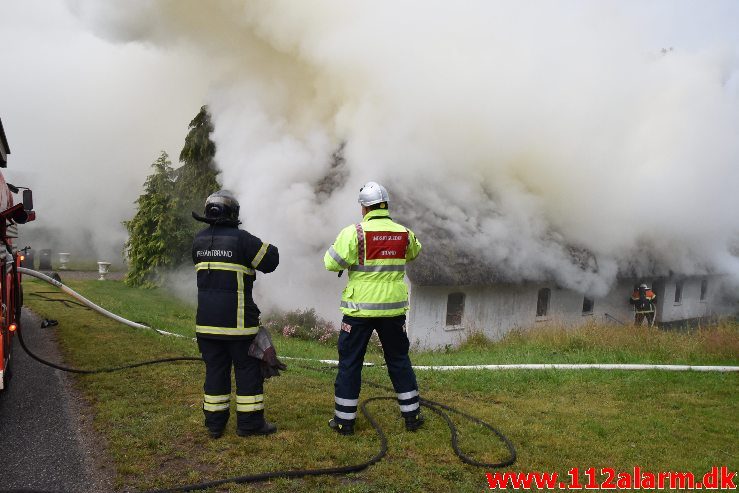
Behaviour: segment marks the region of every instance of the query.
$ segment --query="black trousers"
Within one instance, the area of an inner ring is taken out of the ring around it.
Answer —
[[[654,321],[656,313],[654,310],[649,312],[635,312],[635,325],[641,326],[644,319],[648,320],[647,321],[647,326],[651,327],[654,325]]]
[[[234,368],[236,390],[237,428],[244,430],[252,430],[260,428],[264,425],[264,410],[263,379],[259,360],[248,355],[248,349],[255,337],[227,340],[215,339],[198,336],[197,342],[206,367],[203,407],[206,427],[213,430],[220,430],[225,427],[230,415],[231,369]]]
[[[353,423],[356,418],[359,394],[361,389],[361,373],[367,346],[373,331],[376,330],[380,339],[388,372],[398,399],[402,416],[412,416],[419,413],[419,396],[417,382],[408,354],[410,343],[404,330],[405,315],[393,317],[375,317],[369,318],[351,317],[345,315],[342,320],[342,329],[339,336],[338,345],[339,359],[338,372],[335,383],[335,420],[340,423]]]

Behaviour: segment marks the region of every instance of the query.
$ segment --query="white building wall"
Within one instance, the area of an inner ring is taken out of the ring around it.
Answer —
[[[596,312],[584,316],[582,312],[583,298],[581,294],[546,284],[525,283],[527,284],[498,284],[486,286],[423,286],[413,285],[411,289],[411,306],[408,317],[408,330],[411,343],[421,348],[432,348],[457,345],[463,341],[472,333],[480,332],[492,339],[498,339],[514,328],[526,328],[546,323],[551,324],[578,325],[594,318]],[[465,293],[465,304],[461,326],[446,327],[446,317],[448,294],[458,292]],[[550,288],[550,300],[549,309],[546,316],[537,318],[537,307],[538,293],[541,288]],[[623,297],[625,302],[628,297],[630,290]],[[599,302],[595,300],[596,310]]]
[[[673,281],[666,283],[661,308],[660,321],[665,322],[675,321],[705,316],[710,314],[710,308],[711,280],[708,278],[708,290],[706,300],[700,301],[700,295],[702,278],[690,278],[682,281],[682,296],[680,301],[675,301],[676,284],[681,281]]]
[[[608,323],[616,323],[631,324],[634,320],[634,312],[633,307],[629,302],[636,280],[624,280],[622,279],[617,281],[609,293],[606,296],[595,299],[594,316],[599,322]],[[651,288],[652,282],[646,282]],[[660,297],[658,293],[658,302]]]
[[[595,298],[592,313],[582,313],[584,295],[545,283],[497,284],[485,286],[411,286],[411,306],[408,316],[408,334],[412,344],[419,348],[435,348],[458,345],[473,333],[479,332],[496,341],[514,328],[531,328],[541,324],[548,324],[576,326],[587,322],[632,324],[634,319],[633,309],[628,300],[638,279],[618,280],[608,295],[600,298]],[[666,322],[701,317],[710,314],[711,282],[709,278],[706,300],[699,301],[702,277],[683,280],[683,294],[681,303],[674,303],[675,280],[665,279],[647,280],[647,284],[654,287],[658,302],[657,311],[657,320]],[[447,302],[449,293],[465,293],[464,313],[461,326],[446,327]],[[538,293],[541,288],[550,288],[550,302],[546,317],[536,317]]]

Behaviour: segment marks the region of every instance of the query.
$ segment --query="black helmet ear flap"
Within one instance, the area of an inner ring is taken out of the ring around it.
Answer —
[[[211,224],[211,225],[215,223],[215,220],[204,217],[193,211],[191,213],[192,217],[196,220],[207,224]]]

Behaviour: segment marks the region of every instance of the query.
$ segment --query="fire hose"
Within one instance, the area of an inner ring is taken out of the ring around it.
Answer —
[[[441,417],[450,429],[452,449],[462,462],[470,465],[489,469],[506,467],[515,463],[517,455],[514,445],[503,433],[485,421],[447,405],[426,399],[420,399],[420,405]],[[345,466],[315,469],[304,469],[282,470],[232,477],[156,490],[152,490],[145,493],[169,493],[201,490],[215,487],[230,483],[254,483],[279,478],[294,478],[310,476],[345,474],[361,471],[383,459],[387,453],[387,439],[383,430],[367,408],[369,403],[381,400],[395,400],[395,397],[372,397],[361,402],[360,410],[374,430],[380,442],[380,447],[377,453],[369,460],[356,464]],[[509,455],[507,459],[493,463],[480,462],[463,453],[460,448],[457,428],[449,415],[450,411],[490,430],[505,446]],[[185,361],[202,361],[202,358],[185,356],[153,360],[112,367],[89,370],[66,367],[46,360],[32,352],[27,346],[23,338],[22,324],[18,324],[17,334],[23,350],[32,358],[40,363],[62,371],[86,375],[100,373],[108,373],[148,365]],[[184,336],[125,319],[93,303],[62,283],[37,271],[25,268],[18,268],[19,272],[42,280],[55,286],[90,308],[105,316],[131,327],[152,330],[164,335]],[[309,366],[295,365],[300,368],[323,373],[337,367],[319,368]],[[365,380],[366,385],[393,393],[391,388]],[[43,493],[42,490],[23,489],[22,491],[37,493]],[[20,321],[20,306],[18,306],[18,317]]]
[[[185,337],[178,334],[154,328],[147,325],[132,321],[119,316],[103,308],[89,300],[62,283],[40,272],[30,269],[22,267],[16,268],[20,273],[34,277],[44,281],[60,289],[65,293],[74,298],[86,306],[103,315],[125,325],[135,328],[153,330],[161,334],[179,337]]]

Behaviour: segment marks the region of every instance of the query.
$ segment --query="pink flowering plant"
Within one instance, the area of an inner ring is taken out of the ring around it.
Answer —
[[[283,313],[273,313],[263,318],[263,324],[274,334],[280,334],[284,337],[289,338],[296,338],[306,340],[313,340],[327,344],[335,344],[338,339],[338,330],[334,322],[328,321],[317,315],[314,308],[308,309],[300,309]]]

